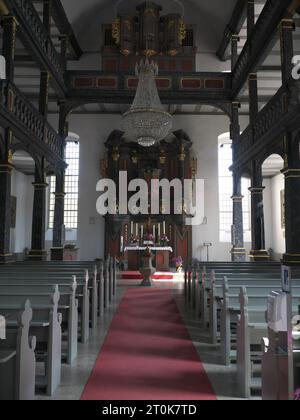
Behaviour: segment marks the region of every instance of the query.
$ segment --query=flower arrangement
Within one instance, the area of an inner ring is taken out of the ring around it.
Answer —
[[[139,240],[139,238],[132,234],[131,237],[130,241],[132,245],[134,245],[138,244]]]
[[[166,234],[163,234],[160,238],[160,243],[163,245],[165,245],[169,243],[170,241]]]
[[[173,260],[172,260],[176,267],[176,270],[179,272],[181,272],[183,267],[183,262],[184,262],[182,257],[180,256],[175,257]]]

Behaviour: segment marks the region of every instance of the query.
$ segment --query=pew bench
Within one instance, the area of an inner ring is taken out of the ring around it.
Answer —
[[[87,276],[80,278],[76,277],[76,298],[78,301],[78,307],[77,312],[79,312],[79,318],[80,322],[77,322],[78,328],[78,333],[80,336],[81,343],[86,343],[89,337],[90,317],[90,304],[88,283]],[[37,286],[39,285],[52,286],[57,284],[59,287],[65,289],[71,286],[73,279],[70,275],[64,277],[48,276],[48,274],[32,275],[26,275],[19,273],[17,274],[7,274],[5,277],[0,274],[0,285],[3,284],[7,285],[10,284],[28,284]]]
[[[85,281],[87,275],[88,281],[88,287],[90,291],[90,302],[89,306],[90,314],[90,320],[92,328],[97,328],[97,317],[102,311],[99,305],[101,302],[101,298],[99,295],[101,289],[100,285],[101,279],[96,266],[94,265],[89,268],[63,267],[62,268],[49,266],[39,265],[35,266],[27,265],[23,266],[19,265],[13,265],[8,267],[0,268],[0,279],[6,276],[15,277],[25,276],[26,278],[37,279],[42,277],[53,278],[60,280],[76,274],[79,287],[81,285],[81,281]],[[83,342],[87,342],[88,336],[85,337]],[[80,309],[81,305],[79,305]]]
[[[35,292],[7,292],[1,291],[0,298],[0,306],[6,307],[4,315],[8,318],[7,325],[8,330],[18,328],[17,318],[20,308],[25,299],[29,299],[33,306],[39,309],[33,310],[33,315],[29,324],[30,333],[35,336],[37,345],[35,350],[36,360],[43,363],[45,367],[45,375],[36,378],[36,388],[45,388],[47,396],[52,396],[60,383],[61,377],[61,346],[62,339],[61,326],[62,318],[58,311],[58,304],[60,297],[58,286],[56,285],[51,293]]]
[[[7,327],[5,340],[0,340],[0,400],[34,400],[35,394],[35,370],[36,366],[35,359],[35,351],[36,341],[35,337],[29,337],[29,330],[30,324],[32,317],[32,311],[29,300],[19,308],[16,328],[11,328]]]
[[[62,337],[66,346],[66,349],[62,348],[62,360],[68,364],[71,364],[76,359],[78,350],[78,301],[76,297],[76,287],[77,289],[76,277],[74,276],[72,283],[64,285],[59,285],[60,296],[59,300],[58,309],[62,316]],[[0,296],[9,292],[13,295],[21,293],[27,294],[44,293],[50,293],[53,289],[53,284],[31,284],[26,281],[22,282],[12,282],[5,284],[0,282]],[[49,305],[33,304],[32,307],[35,312],[49,309]],[[12,309],[10,304],[0,304],[0,311],[7,311]]]

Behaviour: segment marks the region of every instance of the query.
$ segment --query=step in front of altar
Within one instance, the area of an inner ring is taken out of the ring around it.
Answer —
[[[120,273],[120,278],[123,280],[143,280],[143,278],[141,274],[137,271],[128,271]],[[152,276],[152,280],[173,280],[174,278],[174,273],[158,272]]]

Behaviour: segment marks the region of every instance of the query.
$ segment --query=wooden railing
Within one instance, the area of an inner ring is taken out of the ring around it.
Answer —
[[[1,103],[2,112],[5,112],[7,118],[12,125],[11,127],[15,135],[29,144],[33,144],[39,148],[44,150],[46,157],[50,157],[52,161],[58,160],[58,162],[62,160],[63,140],[47,121],[17,88],[15,85],[7,81],[2,80],[0,81]]]
[[[22,39],[29,48],[35,55],[40,64],[50,72],[61,91],[65,91],[65,70],[62,64],[60,57],[53,44],[53,43],[42,22],[39,15],[30,0],[8,0],[7,5],[11,13],[17,18],[23,36]]]
[[[233,71],[232,77],[233,91],[233,98],[235,98],[243,87],[247,80],[249,73],[255,71],[260,62],[263,58],[266,51],[272,40],[276,40],[275,34],[281,19],[288,15],[288,9],[294,3],[294,0],[267,0],[267,1],[254,28],[250,37],[245,44]]]

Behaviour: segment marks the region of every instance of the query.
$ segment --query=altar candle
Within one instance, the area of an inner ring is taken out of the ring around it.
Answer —
[[[139,227],[137,222],[136,227],[136,235],[138,238],[138,231]]]
[[[165,236],[166,232],[166,223],[164,220],[163,225],[163,233]]]
[[[153,227],[153,237],[155,240],[155,224]]]
[[[160,238],[161,234],[161,231],[160,222],[158,225],[158,235]]]
[[[135,223],[131,222],[131,234],[134,234],[134,224]]]
[[[141,229],[141,237],[143,240],[144,232],[144,227],[142,224]]]

